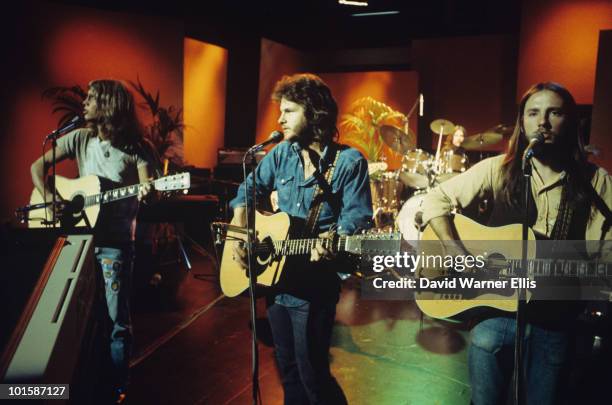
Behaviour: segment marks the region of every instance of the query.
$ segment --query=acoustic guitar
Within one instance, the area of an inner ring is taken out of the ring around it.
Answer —
[[[137,196],[140,188],[146,184],[150,184],[155,190],[164,191],[188,190],[190,186],[190,174],[186,172],[167,176],[148,182],[102,191],[100,179],[95,174],[74,179],[70,179],[60,176],[56,176],[56,184],[59,195],[64,199],[65,214],[59,217],[62,226],[73,227],[86,226],[85,214],[91,226],[95,225],[100,211],[101,205],[128,198]],[[23,216],[22,221],[27,221],[28,228],[42,228],[54,226],[46,209],[52,203],[45,203],[39,191],[35,188],[32,192],[29,205],[18,209],[17,214]]]
[[[288,256],[308,256],[317,243],[336,253],[345,252],[357,255],[382,254],[393,254],[399,250],[401,235],[397,233],[366,233],[349,236],[342,235],[328,238],[308,238],[296,239],[291,237],[299,226],[299,221],[282,212],[270,215],[266,215],[256,212],[256,233],[258,241],[252,249],[256,255],[257,279],[258,286],[271,287],[277,284],[283,276],[283,270]],[[229,297],[234,297],[240,294],[249,287],[249,280],[248,273],[233,258],[233,248],[236,243],[243,243],[247,234],[246,229],[237,226],[233,223],[226,226],[225,245],[223,251],[220,269],[220,282],[223,293]],[[363,241],[388,241],[374,251],[369,251],[366,244],[362,244]]]
[[[487,248],[495,247],[497,251],[489,251],[483,268],[471,271],[457,272],[453,269],[437,266],[426,267],[418,266],[415,272],[416,279],[425,278],[436,281],[466,278],[479,281],[490,280],[510,280],[518,277],[518,270],[522,265],[522,224],[514,224],[498,227],[487,227],[459,214],[455,214],[452,221],[459,239],[463,241],[491,241]],[[479,307],[489,307],[510,312],[517,311],[517,288],[510,288],[511,282],[505,284],[506,288],[460,288],[460,281],[455,288],[418,288],[415,292],[416,303],[423,313],[435,318],[448,318]],[[583,280],[610,282],[612,275],[612,267],[610,263],[593,260],[573,260],[537,258],[536,243],[528,242],[528,263],[526,276],[533,280],[539,277],[552,278],[571,278]],[[423,232],[421,240],[425,242],[425,254],[444,256],[443,245],[429,225]],[[527,238],[531,241],[535,241],[535,234],[530,229]],[[532,292],[527,290],[527,300],[531,300]],[[530,288],[525,283],[521,288]]]

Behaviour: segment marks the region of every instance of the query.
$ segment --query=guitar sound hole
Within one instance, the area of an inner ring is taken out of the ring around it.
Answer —
[[[71,214],[75,216],[80,215],[84,208],[85,204],[85,199],[83,195],[75,195],[66,207],[67,213]]]
[[[257,251],[257,258],[260,263],[268,262],[273,256],[274,248],[272,239],[268,236],[261,241],[258,246]]]
[[[492,278],[499,278],[505,276],[509,269],[509,264],[506,260],[505,256],[500,253],[491,253],[487,258],[487,262],[485,267],[487,273],[487,277]]]

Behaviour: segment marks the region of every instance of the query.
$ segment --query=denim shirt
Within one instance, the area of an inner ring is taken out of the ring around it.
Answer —
[[[324,199],[318,221],[320,232],[325,232],[337,223],[337,234],[350,235],[359,230],[371,227],[372,210],[371,195],[367,162],[357,149],[335,144],[334,147],[327,146],[323,151],[319,164],[318,171],[325,174],[329,166],[333,164],[335,147],[339,148],[339,154],[330,184],[335,204]],[[283,141],[265,156],[255,170],[257,198],[267,198],[273,190],[277,190],[279,209],[291,216],[303,219],[307,218],[315,190],[316,180],[314,176],[304,179],[304,171],[301,153],[302,149],[297,142]],[[245,195],[252,199],[252,174],[240,185],[236,197],[229,203],[232,209],[245,205]],[[276,302],[288,306],[302,305],[305,301],[285,294],[276,297]]]

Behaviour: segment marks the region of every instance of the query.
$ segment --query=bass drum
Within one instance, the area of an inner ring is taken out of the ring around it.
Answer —
[[[396,226],[401,233],[404,240],[409,241],[413,241],[420,240],[422,229],[421,225],[422,205],[426,193],[420,193],[412,196],[404,203],[396,219]]]

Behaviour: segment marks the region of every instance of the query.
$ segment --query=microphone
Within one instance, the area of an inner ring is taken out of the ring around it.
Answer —
[[[537,135],[533,138],[530,141],[523,154],[523,162],[532,158],[534,154],[534,148],[538,145],[544,142],[545,138],[543,133],[540,131],[538,131]]]
[[[419,96],[419,116],[422,117],[423,117],[423,113],[424,99],[422,92]]]
[[[46,136],[45,140],[53,139],[57,139],[61,135],[74,129],[82,125],[83,121],[82,117],[78,116],[73,117],[70,121],[63,126],[55,130]]]
[[[282,132],[278,131],[273,131],[270,135],[267,140],[259,144],[257,144],[251,147],[248,151],[248,153],[254,153],[262,149],[268,145],[270,144],[279,143],[284,138],[284,134]]]

